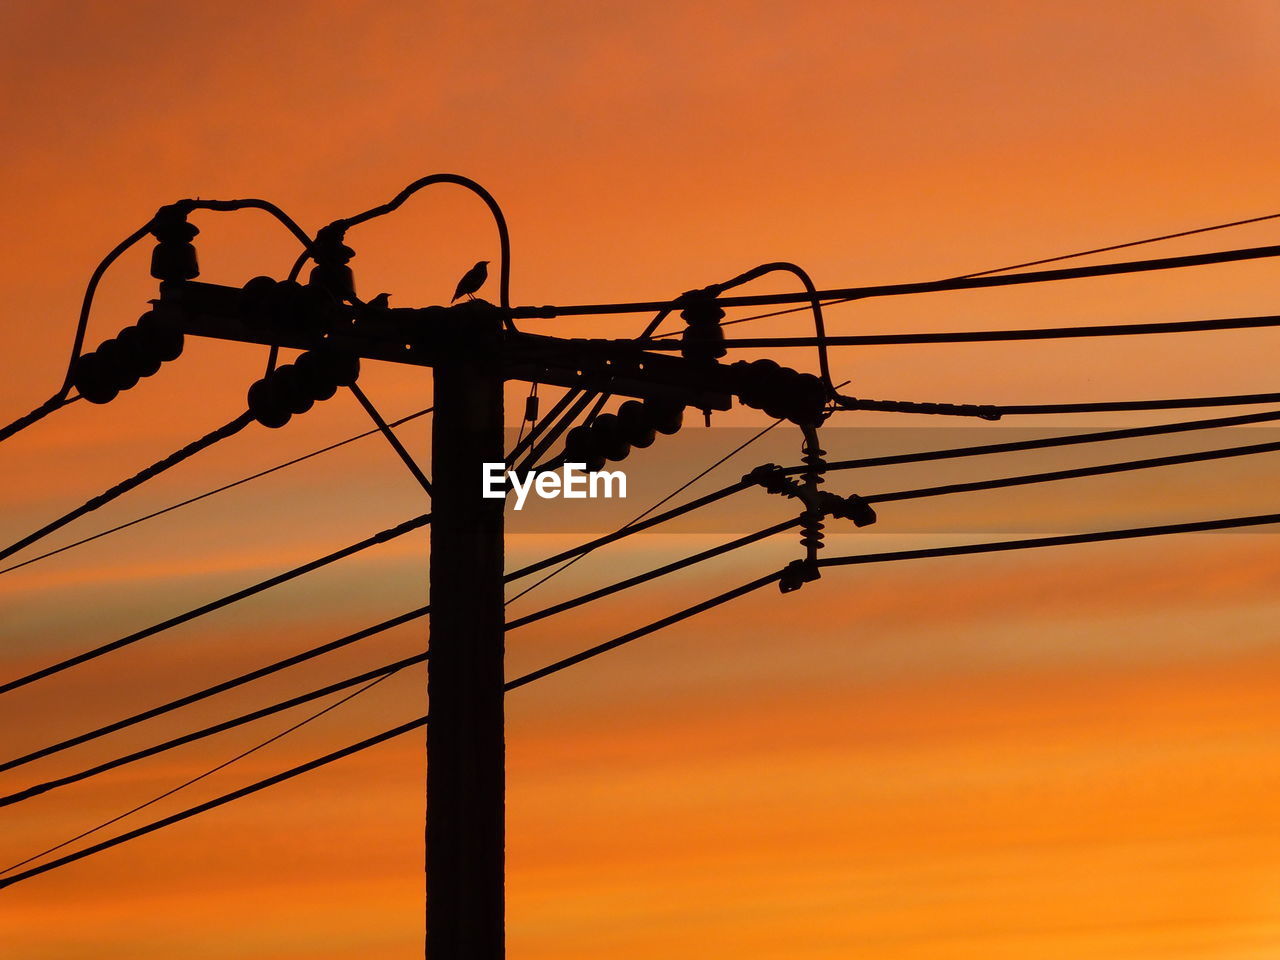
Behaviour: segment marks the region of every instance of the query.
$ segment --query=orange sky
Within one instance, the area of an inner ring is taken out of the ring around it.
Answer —
[[[277,201],[308,229],[382,201],[418,175],[446,170],[476,177],[498,197],[512,226],[514,301],[540,303],[666,297],[777,258],[805,264],[820,286],[934,278],[1276,210],[1280,15],[1269,2],[709,3],[316,3],[38,3],[0,8],[0,129],[4,129],[0,410],[22,413],[58,385],[86,275],[109,248],[174,198],[257,196]],[[514,694],[509,699],[509,955],[520,960],[597,958],[1254,960],[1280,951],[1277,584],[1280,554],[1266,532],[844,569],[787,598],[770,589]],[[0,956],[33,959],[396,960],[421,955],[423,749],[410,737],[0,894]],[[356,540],[426,507],[386,446],[368,441],[0,579],[0,668],[5,676],[94,645]],[[0,740],[8,757],[424,603],[426,533],[415,534],[0,701]],[[839,350],[832,369],[860,395],[1000,403],[1273,391],[1277,333],[1263,331],[1115,341]],[[180,361],[105,408],[78,403],[0,449],[1,544],[238,413],[263,360],[259,349],[192,341]],[[832,553],[1273,511],[1268,457],[1257,461],[885,507],[874,530],[830,540]],[[1177,319],[1276,313],[1274,262],[831,308],[828,328],[839,333]],[[470,263],[495,254],[491,225],[473,197],[443,186],[351,234],[360,293],[407,305],[440,302]],[[164,790],[301,718],[298,712],[4,810],[0,867]],[[787,537],[511,635],[512,676],[772,569],[797,554]],[[276,432],[254,427],[49,540],[53,547],[366,428],[358,406],[341,396]],[[419,622],[183,714],[3,776],[6,791],[421,650]],[[406,675],[148,812],[174,811],[421,713],[424,677]],[[788,507],[752,494],[703,525],[619,545],[512,607],[524,612],[786,517]],[[868,491],[1244,442],[1247,432],[839,477],[832,489]],[[288,267],[294,241],[262,214],[197,215],[203,279],[233,283]],[[693,428],[626,465],[652,476],[627,513],[736,445],[736,432]],[[956,431],[884,415],[841,420],[832,455],[949,445]],[[123,258],[101,290],[90,345],[133,321],[154,293],[143,248]],[[595,522],[542,503],[508,546],[513,567],[579,541]],[[361,383],[390,416],[430,402],[428,374],[368,365]],[[1277,241],[1275,225],[1150,247],[1162,254]],[[630,335],[640,318],[530,322],[541,333]],[[708,478],[702,491],[796,449],[793,436]],[[751,325],[761,334],[806,330],[803,314]],[[1152,416],[1054,420],[1054,426],[1158,421]],[[404,432],[424,456],[428,422]],[[720,426],[764,423],[736,410]]]

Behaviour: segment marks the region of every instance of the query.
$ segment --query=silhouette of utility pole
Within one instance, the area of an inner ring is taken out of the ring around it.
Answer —
[[[504,500],[482,498],[482,464],[503,462],[503,371],[499,348],[501,331],[491,313],[466,329],[436,360],[434,376],[433,472],[430,581],[430,632],[426,855],[427,914],[426,955],[431,958],[491,960],[504,956],[504,853],[505,831],[504,655]]]
[[[429,700],[426,850],[426,949],[430,960],[502,960],[505,954],[504,891],[505,800],[504,683],[504,499],[483,497],[482,463],[503,463],[503,387],[506,380],[520,380],[639,399],[629,418],[603,419],[612,429],[594,438],[601,450],[583,456],[616,459],[626,456],[629,436],[640,446],[653,442],[656,422],[663,433],[675,431],[683,407],[721,411],[731,406],[734,379],[728,368],[710,359],[652,353],[631,342],[555,338],[514,331],[510,311],[475,298],[450,307],[390,308],[384,302],[346,306],[311,285],[260,279],[238,288],[185,279],[163,280],[155,313],[187,334],[307,351],[293,363],[275,368],[250,390],[250,410],[266,426],[279,427],[333,391],[332,383],[354,385],[359,357],[434,368],[434,421],[432,437]]]

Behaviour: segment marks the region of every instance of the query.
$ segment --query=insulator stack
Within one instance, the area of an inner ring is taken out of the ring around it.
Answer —
[[[294,415],[307,412],[314,403],[332,398],[338,387],[354,385],[359,375],[359,360],[356,356],[333,350],[321,349],[304,352],[294,363],[279,366],[249,387],[247,401],[250,412],[259,423],[273,429],[285,426]]]
[[[83,398],[94,404],[107,404],[121,392],[133,388],[141,379],[155,375],[163,364],[180,356],[184,346],[184,335],[176,327],[153,312],[148,312],[134,325],[123,329],[116,337],[106,340],[94,350],[79,357],[72,368],[72,384]]]
[[[743,404],[763,411],[773,417],[786,420],[801,426],[817,426],[823,421],[829,396],[827,388],[819,377],[784,367],[771,360],[763,359],[754,361],[740,361],[730,365],[733,391]]]
[[[630,400],[621,405],[616,415],[607,413],[598,415],[592,422],[575,427],[566,434],[564,453],[565,462],[584,464],[587,471],[601,470],[607,461],[621,461],[629,455],[632,448],[646,448],[654,442],[658,433],[672,435],[680,430],[683,420],[683,405],[653,400],[640,401]]]

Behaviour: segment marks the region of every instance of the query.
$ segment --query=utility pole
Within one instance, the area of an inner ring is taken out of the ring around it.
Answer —
[[[809,415],[817,415],[826,398],[817,379],[776,365],[753,371],[647,351],[635,343],[542,336],[513,330],[509,311],[477,299],[446,307],[339,306],[325,293],[296,283],[259,278],[239,288],[182,279],[163,281],[155,309],[157,322],[182,334],[304,351],[292,362],[276,366],[249,390],[248,410],[262,425],[276,429],[358,379],[361,359],[434,368],[434,421],[432,440],[429,699],[426,849],[426,949],[428,960],[503,960],[505,955],[504,498],[484,498],[483,463],[503,463],[503,387],[509,379],[632,398],[614,414],[600,414],[578,439],[574,456],[586,462],[623,459],[633,446],[648,447],[657,434],[679,431],[683,409],[726,410],[734,397],[788,417],[796,396],[814,399]]]
[[[501,960],[505,954],[504,890],[505,805],[503,545],[505,500],[483,498],[482,464],[503,462],[503,365],[500,327],[488,312],[459,330],[437,357],[434,369],[433,481],[430,568],[430,632],[426,852],[426,956],[432,960]]]

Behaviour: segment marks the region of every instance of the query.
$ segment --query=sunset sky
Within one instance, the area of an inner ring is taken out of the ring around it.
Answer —
[[[729,3],[57,2],[1,4],[0,423],[31,409],[61,383],[84,284],[98,259],[164,204],[183,197],[272,199],[309,230],[383,201],[428,172],[465,173],[496,195],[512,227],[512,301],[527,304],[663,299],[776,259],[804,264],[820,287],[932,279],[1280,211],[1280,5],[1260,0]],[[835,569],[794,595],[770,588],[509,695],[508,951],[513,960],[836,960],[1259,960],[1280,954],[1280,546],[1268,530]],[[0,893],[0,957],[18,960],[406,960],[422,955],[424,738],[413,735]],[[386,444],[375,437],[0,578],[0,680],[108,641],[394,525],[430,506]],[[0,700],[0,761],[426,603],[427,533],[420,531]],[[832,372],[859,396],[998,404],[1273,392],[1280,332],[1264,330],[1107,340],[835,349]],[[0,446],[0,546],[240,413],[265,351],[190,338],[182,358],[106,407],[77,402]],[[830,555],[1275,512],[1274,458],[1268,457],[887,506],[867,531],[831,524]],[[1280,262],[835,305],[827,328],[841,334],[1200,319],[1277,313]],[[498,255],[491,221],[474,196],[440,185],[350,235],[359,293],[405,307],[445,302],[467,266]],[[213,767],[308,715],[305,707],[0,811],[0,870]],[[511,677],[778,568],[802,549],[788,535],[509,635]],[[362,410],[344,393],[276,432],[255,425],[47,540],[51,549],[369,428]],[[620,513],[575,515],[575,503],[530,503],[507,545],[512,568],[610,529],[718,459],[769,420],[739,408],[628,459],[634,489]],[[194,708],[0,776],[5,793],[423,650],[427,624],[418,621]],[[142,824],[424,713],[425,673],[413,670],[103,834]],[[795,505],[752,491],[703,520],[613,545],[510,607],[521,614],[790,517]],[[829,490],[865,493],[1278,438],[1263,427],[836,475]],[[848,414],[826,437],[833,458],[1187,417],[1167,414],[1019,419],[978,426],[896,415]],[[297,242],[263,213],[195,213],[203,280],[232,283],[288,270]],[[89,346],[131,324],[155,294],[145,242],[115,265],[97,297]],[[430,405],[429,372],[368,363],[360,383],[390,419]],[[1123,259],[1280,242],[1280,220],[1109,255]],[[691,490],[711,491],[764,461],[795,462],[800,439],[784,426]],[[547,334],[634,336],[643,316],[528,321]],[[738,326],[754,335],[810,333],[805,314]],[[429,417],[401,432],[428,468]],[[510,385],[507,423],[518,426],[524,386]],[[749,292],[794,291],[793,279],[767,279]],[[782,361],[813,370],[810,351],[789,350]]]

